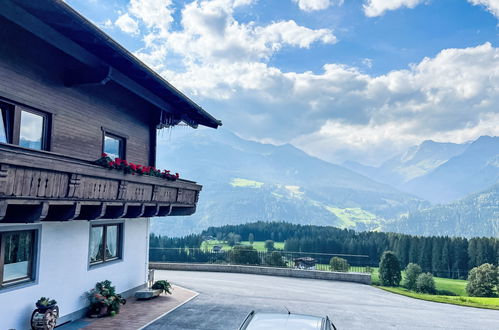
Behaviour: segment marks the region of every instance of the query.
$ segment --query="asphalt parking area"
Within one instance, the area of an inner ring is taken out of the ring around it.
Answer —
[[[177,285],[199,292],[198,296],[189,302],[148,326],[147,330],[171,329],[188,330],[225,330],[236,329],[251,310],[261,311],[284,312],[288,309],[294,313],[318,315],[328,315],[338,329],[488,329],[499,329],[499,311],[473,308],[424,301],[393,294],[370,286],[355,283],[242,274],[172,271],[156,271],[155,279],[167,279]]]

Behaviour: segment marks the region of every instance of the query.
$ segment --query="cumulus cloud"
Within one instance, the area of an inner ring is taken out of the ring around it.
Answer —
[[[169,1],[161,1],[166,20],[144,21],[151,14],[129,9],[128,14],[138,21],[144,36],[144,47],[137,54],[179,89],[185,92],[222,120],[227,128],[246,138],[273,143],[291,142],[306,151],[329,161],[341,162],[347,159],[375,162],[403,149],[426,139],[461,142],[476,138],[483,134],[499,135],[499,50],[488,43],[464,49],[445,49],[432,58],[425,58],[403,70],[392,71],[383,75],[370,75],[355,67],[334,63],[326,64],[320,72],[286,72],[269,64],[272,57],[285,47],[308,48],[317,43],[332,44],[337,41],[332,31],[325,29],[310,29],[291,20],[275,22],[263,25],[252,22],[242,23],[235,18],[235,13],[240,7],[253,4],[252,0],[198,0],[185,5],[179,12],[180,21],[172,28],[173,8]],[[364,65],[369,66],[370,62],[367,58]]]
[[[499,19],[499,0],[469,0],[467,1],[476,6],[477,5],[481,5],[483,6],[491,13],[497,18]]]
[[[115,25],[119,27],[123,32],[130,34],[135,35],[139,33],[139,27],[137,21],[136,21],[129,16],[128,13],[126,13],[120,16],[119,16],[115,22]],[[108,28],[109,26],[109,22],[107,22]]]
[[[308,48],[315,42],[329,43],[336,43],[336,38],[330,29],[312,29],[299,25],[293,20],[275,22],[267,25],[258,25],[254,22],[242,24],[234,18],[234,10],[239,7],[251,4],[251,0],[213,0],[211,1],[195,1],[186,5],[181,12],[181,30],[169,31],[161,36],[151,30],[144,38],[147,47],[136,53],[139,57],[158,70],[165,69],[166,56],[180,55],[184,66],[191,66],[197,63],[210,64],[221,62],[241,62],[266,60],[285,46]],[[141,14],[141,20],[147,15]]]
[[[412,8],[416,7],[416,6],[425,0],[367,0],[363,6],[365,15],[369,17],[374,17],[383,15],[387,11],[391,10],[395,10],[403,7]],[[473,1],[487,1],[485,0],[470,0]]]
[[[325,65],[322,73],[305,72],[301,73],[285,72],[264,63],[252,63],[228,65],[196,65],[184,73],[168,72],[164,73],[172,82],[214,109],[226,109],[222,116],[228,126],[246,138],[277,143],[291,142],[310,153],[330,161],[340,162],[350,158],[372,163],[426,139],[442,141],[464,142],[484,134],[499,135],[499,110],[496,105],[499,101],[499,50],[486,43],[475,47],[460,49],[445,49],[433,58],[426,58],[404,70],[393,71],[381,76],[366,75],[356,68],[337,64]]]

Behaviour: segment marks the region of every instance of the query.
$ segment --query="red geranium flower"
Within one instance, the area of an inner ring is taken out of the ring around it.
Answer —
[[[102,157],[107,157],[108,155],[106,153],[102,153],[101,156]]]
[[[118,166],[121,165],[122,161],[120,158],[115,158],[115,162]]]

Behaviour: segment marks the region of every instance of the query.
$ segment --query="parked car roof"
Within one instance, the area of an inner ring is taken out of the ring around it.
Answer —
[[[240,327],[239,330],[318,330],[331,330],[335,326],[331,326],[328,318],[301,314],[281,313],[273,313],[251,312]]]

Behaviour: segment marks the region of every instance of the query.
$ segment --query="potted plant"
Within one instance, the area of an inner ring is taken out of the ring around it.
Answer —
[[[41,297],[35,304],[37,308],[33,312],[31,318],[31,329],[36,330],[41,329],[45,330],[49,329],[53,329],[56,325],[59,314],[59,309],[56,300],[45,297]]]
[[[110,315],[114,315],[118,313],[121,305],[126,303],[126,300],[122,298],[120,294],[116,294],[114,285],[113,287],[110,281],[106,280],[107,281],[98,282],[93,289],[88,292],[88,297],[90,304],[89,315],[92,317],[101,317]]]
[[[38,310],[43,313],[48,309],[50,308],[54,308],[57,304],[57,302],[56,300],[44,297],[41,297],[35,304]]]
[[[155,281],[151,288],[154,290],[159,290],[161,291],[160,294],[165,292],[169,294],[171,294],[171,292],[172,288],[170,283],[168,281],[164,280],[157,280],[159,281]]]

